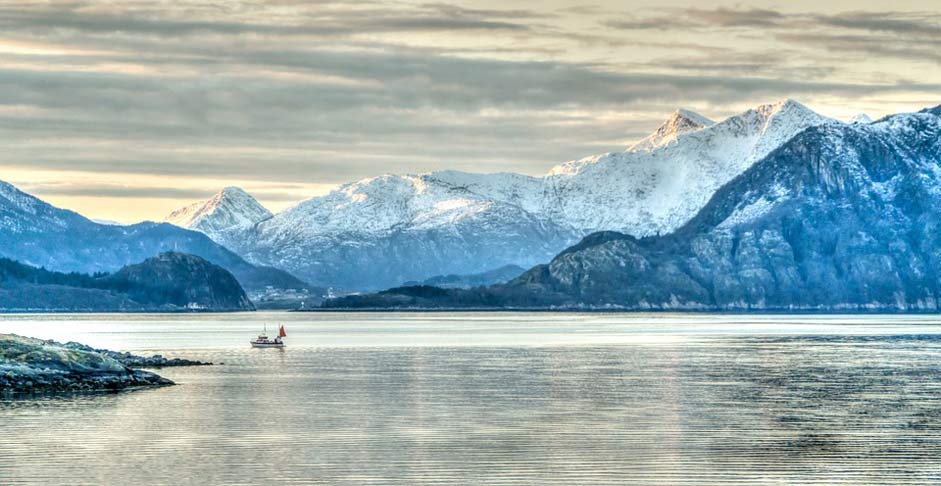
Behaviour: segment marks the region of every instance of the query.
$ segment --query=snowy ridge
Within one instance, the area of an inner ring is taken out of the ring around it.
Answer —
[[[14,233],[23,233],[41,231],[59,232],[67,228],[70,223],[77,224],[92,223],[76,213],[70,211],[57,209],[33,196],[19,190],[11,184],[0,181],[0,229]]]
[[[654,149],[645,148],[589,157],[563,168],[557,167],[541,178],[509,173],[483,174],[443,171],[417,175],[384,175],[347,184],[328,195],[307,200],[261,224],[260,231],[288,232],[308,236],[338,233],[366,234],[386,232],[418,225],[425,227],[453,224],[455,220],[479,217],[499,206],[508,205],[581,232],[616,230],[640,236],[671,230],[688,220],[708,199],[714,191],[805,128],[833,121],[818,115],[797,102],[787,100],[780,103],[761,106],[707,127],[708,119],[684,110],[676,112],[646,141],[673,140]],[[663,127],[686,128],[660,134]],[[697,126],[679,120],[697,120]]]
[[[326,195],[310,199],[271,217],[251,216],[235,222],[218,217],[214,204],[197,204],[174,213],[173,223],[202,231],[254,262],[283,268],[325,285],[324,272],[353,275],[347,264],[357,266],[365,274],[371,269],[388,263],[370,260],[362,252],[383,250],[382,258],[421,259],[431,255],[445,263],[420,274],[403,274],[403,278],[417,280],[440,274],[477,272],[505,264],[528,265],[542,260],[591,232],[610,229],[641,237],[672,231],[693,217],[719,188],[807,127],[839,122],[820,116],[792,99],[763,105],[716,123],[703,116],[683,109],[672,114],[655,132],[623,152],[598,155],[558,165],[541,178],[511,173],[481,174],[445,171],[414,175],[383,175],[349,183]],[[515,254],[481,255],[483,244],[518,249]],[[550,243],[529,240],[552,235]],[[246,228],[236,237],[227,228]],[[334,248],[328,256],[323,248]]]
[[[808,127],[837,122],[821,116],[792,100],[786,100],[775,104],[763,105],[703,129],[685,135],[676,142],[651,151],[628,151],[584,159],[573,171],[547,178],[551,193],[557,195],[550,217],[584,231],[613,230],[639,236],[670,232],[690,219],[708,200],[717,189],[794,136]]]
[[[4,199],[3,206],[10,208],[15,208],[28,214],[36,214],[38,209],[42,204],[39,200],[27,194],[20,191],[12,185],[6,182],[0,181],[0,198]]]

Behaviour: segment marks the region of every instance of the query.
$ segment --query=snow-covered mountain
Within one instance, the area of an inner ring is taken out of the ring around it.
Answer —
[[[677,110],[653,133],[623,152],[604,154],[559,164],[541,178],[511,173],[484,174],[444,171],[415,175],[384,175],[347,184],[325,196],[312,198],[267,219],[241,226],[237,236],[215,228],[232,228],[228,221],[214,223],[215,216],[206,213],[195,223],[176,217],[177,224],[200,230],[254,262],[284,268],[316,284],[362,289],[382,288],[441,274],[469,274],[508,264],[528,266],[545,261],[586,234],[601,230],[615,230],[640,237],[669,232],[683,224],[702,208],[716,190],[807,127],[839,122],[818,115],[792,99],[773,104],[763,105],[717,123],[688,110]]]
[[[565,163],[552,169],[545,180],[553,197],[546,205],[549,216],[587,233],[600,230],[614,230],[637,236],[644,236],[669,232],[683,224],[702,208],[716,190],[798,133],[809,127],[829,123],[840,123],[818,115],[792,99],[778,103],[760,106],[708,127],[675,135],[676,142],[663,144],[656,148],[605,154]]]
[[[296,269],[297,274],[309,275],[319,284],[351,289],[375,289],[443,274],[469,274],[492,268],[485,262],[519,262],[529,265],[542,261],[578,237],[574,231],[527,210],[522,197],[531,197],[535,179],[512,174],[478,176],[459,173],[436,173],[414,176],[382,176],[350,184],[328,195],[306,201],[258,224],[231,247],[249,260],[278,262],[279,267]],[[524,187],[530,190],[512,193]]]
[[[705,310],[937,312],[941,306],[941,231],[941,106],[916,113],[893,115],[872,123],[826,124],[804,130],[718,190],[697,216],[671,234],[641,239],[615,232],[597,232],[509,283],[485,288],[430,291],[420,287],[393,289],[379,294],[350,296],[327,302],[327,307],[545,307],[647,310]]]
[[[181,227],[200,231],[209,235],[217,242],[227,246],[231,237],[243,233],[258,223],[272,217],[272,213],[259,203],[256,199],[240,188],[236,187],[227,187],[206,200],[197,202],[175,211],[166,217],[164,221]]]

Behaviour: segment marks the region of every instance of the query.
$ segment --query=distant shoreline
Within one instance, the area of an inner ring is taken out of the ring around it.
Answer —
[[[0,310],[0,316],[59,315],[77,314],[82,315],[104,314],[113,315],[176,315],[245,314],[273,312],[322,314],[337,313],[379,313],[402,314],[439,313],[503,313],[516,314],[520,313],[563,314],[686,314],[709,315],[936,315],[941,316],[941,310],[892,310],[888,309],[854,310],[810,309],[788,310],[713,310],[691,309],[609,309],[575,308],[496,308],[319,308],[297,309],[268,309],[225,311],[212,310],[198,311],[190,310],[168,311],[76,310]]]
[[[726,310],[680,309],[628,309],[574,308],[497,308],[322,308],[287,310],[294,313],[434,313],[456,312],[469,313],[551,313],[574,314],[578,313],[589,314],[641,314],[645,313],[668,314],[763,315],[857,315],[941,315],[941,310],[929,310],[919,311],[915,310],[865,309],[842,310],[822,309],[774,310]]]
[[[224,314],[247,313],[255,312],[258,310],[215,310],[211,309],[203,310],[184,309],[176,310],[61,310],[39,309],[20,310],[0,309],[0,315],[18,315],[41,314],[138,314],[142,315],[149,314],[164,314],[168,315],[181,314]]]

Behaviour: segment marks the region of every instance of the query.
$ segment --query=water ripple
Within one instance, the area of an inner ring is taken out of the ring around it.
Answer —
[[[815,484],[907,484],[941,482],[941,343],[936,334],[882,334],[866,336],[707,335],[655,343],[565,346],[290,347],[285,351],[236,348],[186,350],[187,357],[225,363],[215,367],[167,369],[161,372],[181,386],[127,393],[0,402],[0,482],[4,484],[398,484],[402,485]]]

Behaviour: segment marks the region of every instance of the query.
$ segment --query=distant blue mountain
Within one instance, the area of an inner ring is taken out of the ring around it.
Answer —
[[[57,208],[0,180],[0,256],[16,260],[25,264],[63,272],[112,272],[128,265],[137,263],[167,251],[174,251],[196,255],[224,268],[233,274],[245,289],[282,288],[304,288],[308,285],[284,271],[250,264],[234,253],[214,242],[202,233],[183,229],[166,223],[145,222],[127,226],[119,226],[96,223],[72,211]]]
[[[692,220],[671,234],[640,239],[616,232],[596,233],[558,255],[549,264],[539,265],[508,284],[470,290],[405,287],[371,295],[351,296],[326,302],[331,307],[545,307],[680,310],[938,311],[941,306],[941,106],[917,113],[894,115],[870,124],[830,124],[807,128],[721,188]]]

